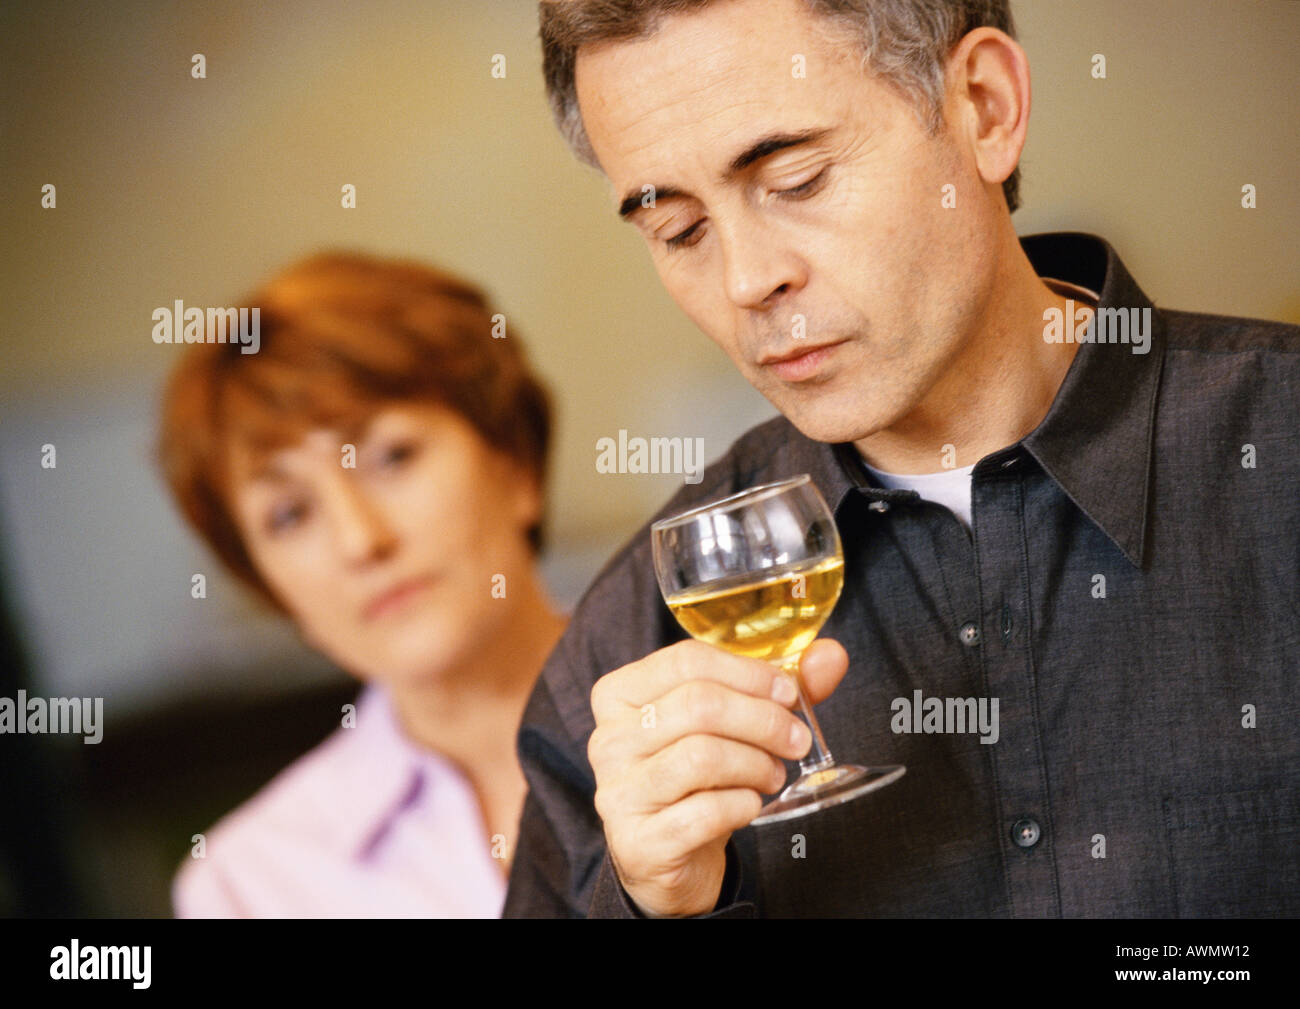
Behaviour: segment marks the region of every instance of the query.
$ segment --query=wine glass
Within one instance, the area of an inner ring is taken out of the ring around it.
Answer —
[[[761,809],[752,826],[793,818],[853,799],[893,782],[906,773],[903,765],[868,767],[836,763],[825,742],[799,676],[799,660],[827,620],[840,595],[843,582],[843,558],[840,540],[830,509],[808,474],[756,487],[653,523],[651,531],[654,562],[661,593],[674,616],[690,636],[738,655],[767,660],[792,678],[798,690],[799,708],[813,735],[810,753],[801,761],[801,776]]]

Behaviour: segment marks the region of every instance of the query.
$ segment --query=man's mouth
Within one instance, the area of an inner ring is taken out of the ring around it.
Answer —
[[[765,355],[757,361],[760,366],[768,369],[784,382],[802,382],[814,377],[834,353],[835,348],[846,342],[842,340],[814,346],[794,346],[782,352]]]

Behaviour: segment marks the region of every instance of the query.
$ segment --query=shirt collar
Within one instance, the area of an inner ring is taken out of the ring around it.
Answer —
[[[1135,354],[1133,344],[1083,342],[1045,418],[1022,442],[1025,448],[1091,520],[1114,542],[1135,567],[1142,568],[1149,511],[1151,463],[1157,394],[1164,361],[1165,320],[1128,271],[1113,248],[1100,237],[1085,234],[1069,233],[1028,236],[1020,241],[1036,271],[1099,291],[1098,318],[1111,308],[1150,316],[1148,352]]]
[[[1151,310],[1150,345],[1146,354],[1135,354],[1131,345],[1082,342],[1046,416],[1021,442],[988,455],[977,464],[972,474],[976,480],[1025,451],[1029,453],[1099,529],[1110,538],[1134,566],[1142,567],[1150,490],[1150,468],[1156,399],[1164,356],[1165,324],[1161,314],[1131,276],[1113,248],[1100,237],[1081,233],[1056,233],[1021,237],[1021,244],[1036,272],[1099,292],[1098,313],[1107,308]],[[890,490],[874,485],[863,469],[861,456],[851,443],[831,445],[811,441],[796,432],[790,464],[811,474],[835,511],[853,490],[871,502],[906,503],[919,499],[916,490]]]
[[[401,729],[387,691],[371,683],[363,689],[356,702],[355,727],[343,730],[352,734],[340,751],[329,796],[341,843],[352,858],[364,859],[398,817],[430,783],[429,767],[425,751],[409,740]]]

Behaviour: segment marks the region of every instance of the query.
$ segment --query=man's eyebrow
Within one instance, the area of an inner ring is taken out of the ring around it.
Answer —
[[[641,192],[637,193],[629,193],[622,201],[619,208],[619,217],[626,219],[639,210],[643,209],[642,202],[647,193]],[[655,200],[689,195],[677,187],[666,186],[662,187],[651,187]]]
[[[832,131],[830,127],[820,127],[792,133],[779,133],[766,136],[753,143],[732,159],[722,177],[723,182],[729,182],[739,173],[757,161],[779,151],[815,141]],[[644,191],[627,194],[620,203],[619,216],[626,219],[640,209],[645,195]],[[655,199],[666,199],[679,196],[689,195],[677,186],[650,187]]]
[[[753,163],[778,151],[819,140],[831,131],[829,127],[807,129],[796,133],[785,133],[770,135],[759,140],[733,159],[723,177],[724,181],[728,181]]]

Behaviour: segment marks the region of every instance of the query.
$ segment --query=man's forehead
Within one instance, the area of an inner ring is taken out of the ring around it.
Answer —
[[[583,47],[578,51],[575,80],[584,129],[601,166],[616,187],[616,206],[633,184],[671,185],[677,170],[694,163],[714,177],[757,141],[833,124],[852,98],[845,85],[862,85],[861,65],[853,46],[837,43],[826,31],[826,20],[808,13],[801,0],[763,4],[743,1],[719,3],[664,18],[652,35]]]

